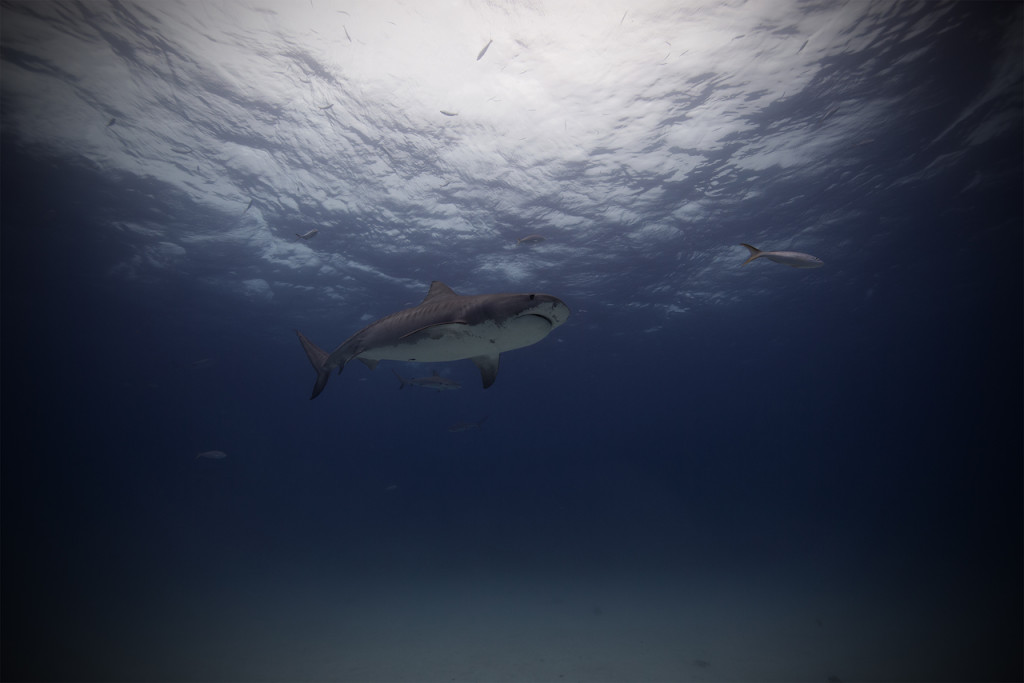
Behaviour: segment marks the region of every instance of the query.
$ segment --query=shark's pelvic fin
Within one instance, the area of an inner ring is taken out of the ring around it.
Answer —
[[[360,357],[356,358],[365,365],[371,370],[375,370],[379,362],[379,360],[364,358]]]
[[[329,354],[317,346],[307,338],[300,332],[296,329],[297,334],[310,362],[317,374],[317,377],[310,400],[316,398],[323,390],[329,378],[329,371],[324,366]]]
[[[749,244],[741,243],[741,246],[745,247],[749,250],[751,255],[742,265],[746,265],[757,258],[762,255],[762,251],[755,247]]]
[[[471,360],[480,370],[484,389],[490,387],[495,381],[499,366],[500,354],[495,354],[491,355],[474,356]]]

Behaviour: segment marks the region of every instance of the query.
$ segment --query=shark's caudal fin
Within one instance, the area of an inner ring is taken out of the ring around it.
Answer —
[[[742,265],[746,265],[757,258],[762,255],[762,251],[755,247],[749,244],[741,243],[741,246],[745,247],[749,250],[751,255]]]
[[[317,346],[307,338],[300,332],[297,329],[296,332],[311,364],[317,373],[317,377],[310,400],[316,398],[323,390],[329,378],[329,371],[324,367],[329,354]]]

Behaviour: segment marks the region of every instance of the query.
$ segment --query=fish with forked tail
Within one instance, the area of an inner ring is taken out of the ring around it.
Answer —
[[[765,258],[775,262],[795,268],[816,268],[824,265],[823,261],[817,257],[806,253],[791,251],[767,251],[761,250],[749,244],[741,243],[741,245],[750,251],[750,256],[742,265],[746,265],[756,259],[761,258]]]

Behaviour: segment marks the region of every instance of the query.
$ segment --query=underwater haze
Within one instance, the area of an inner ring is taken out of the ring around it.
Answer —
[[[98,2],[0,3],[0,179],[2,222],[2,574],[0,678],[30,681],[986,681],[1024,678],[1024,309],[1023,6],[1016,2],[549,0]],[[435,280],[462,294],[546,294],[564,301],[569,317],[534,343],[506,351],[490,388],[472,361],[349,363],[310,401],[317,376],[295,330],[329,353],[374,320],[420,303]],[[756,257],[743,245],[800,255]]]

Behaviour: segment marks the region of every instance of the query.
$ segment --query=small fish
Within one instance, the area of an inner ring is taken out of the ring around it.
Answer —
[[[531,234],[517,240],[517,245],[526,243],[527,244],[543,242],[546,238],[538,234]]]
[[[461,384],[448,378],[440,376],[436,371],[430,376],[415,378],[404,378],[393,370],[394,373],[400,382],[400,389],[402,389],[408,384],[437,390],[437,391],[461,389]]]
[[[745,247],[749,250],[751,255],[742,265],[746,265],[757,258],[766,258],[775,262],[795,268],[816,268],[824,265],[823,261],[817,257],[806,253],[790,251],[764,251],[745,243],[741,243],[741,246]]]
[[[223,459],[227,457],[227,455],[225,452],[218,450],[212,450],[210,451],[201,452],[196,455],[196,459],[203,458],[215,460]]]
[[[243,212],[243,215],[251,208],[254,202],[254,198],[251,198],[250,201],[247,206]]]
[[[440,110],[440,113],[446,116],[452,117],[457,116],[458,116],[458,112],[452,112],[444,110]]]
[[[116,118],[111,118],[108,123],[106,127],[108,127],[113,126],[116,122]]]
[[[317,107],[321,110],[328,110],[330,109],[335,105],[332,103],[327,105]]]
[[[456,433],[469,431],[477,429],[487,420],[487,415],[478,421],[474,422],[460,422],[453,425],[448,428],[448,431],[452,433]]]
[[[184,146],[179,147],[172,147],[171,150],[177,153],[182,154],[189,154],[193,151],[190,147]]]
[[[318,229],[313,229],[303,234],[295,233],[297,237],[304,240],[308,240],[318,234]]]
[[[343,29],[346,37],[351,44],[352,40],[348,32],[346,27],[343,24]]]
[[[479,61],[483,58],[487,51],[489,47],[493,42],[493,40],[489,40],[488,42],[479,53],[476,59]]]

